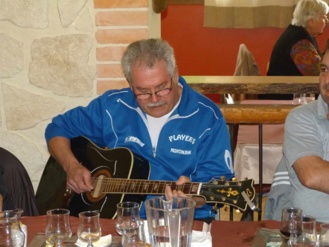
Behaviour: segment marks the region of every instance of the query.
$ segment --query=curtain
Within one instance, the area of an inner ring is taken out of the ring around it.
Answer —
[[[229,28],[251,28],[272,27],[285,28],[291,22],[294,9],[298,0],[205,0],[204,13],[204,27]]]

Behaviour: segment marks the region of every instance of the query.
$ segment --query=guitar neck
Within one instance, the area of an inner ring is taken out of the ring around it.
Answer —
[[[114,193],[125,194],[123,193],[132,194],[146,194],[161,195],[165,193],[166,184],[170,186],[172,190],[179,190],[189,195],[198,195],[201,187],[201,183],[185,183],[182,185],[176,185],[176,182],[162,181],[147,180],[131,179],[111,178],[106,180],[105,178],[106,182],[103,181],[102,184],[105,185],[103,192],[106,193]]]

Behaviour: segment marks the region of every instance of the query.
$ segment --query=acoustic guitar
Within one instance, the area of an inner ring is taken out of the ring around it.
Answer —
[[[43,173],[37,193],[37,203],[40,213],[45,213],[47,206],[49,209],[58,206],[68,208],[73,216],[77,216],[79,212],[89,210],[99,210],[103,218],[115,218],[116,214],[116,204],[122,201],[135,201],[139,203],[145,199],[146,195],[164,195],[166,185],[168,185],[174,190],[180,190],[189,195],[200,196],[204,197],[207,203],[220,203],[228,204],[245,211],[247,207],[247,203],[241,194],[244,191],[251,201],[255,196],[255,190],[253,186],[254,181],[252,179],[240,181],[213,180],[207,183],[197,182],[190,182],[178,186],[174,181],[160,181],[148,180],[150,169],[148,161],[127,148],[117,148],[113,149],[101,148],[85,137],[79,137],[71,140],[71,147],[74,154],[81,164],[91,171],[94,191],[78,194],[66,189],[66,174],[59,164],[52,157],[48,162]],[[55,193],[50,190],[56,190],[57,196],[62,193],[61,199],[54,206],[56,200],[49,198]],[[60,184],[54,185],[54,178],[60,180]],[[44,202],[46,197],[48,197],[48,201]],[[43,189],[46,185],[47,190]]]

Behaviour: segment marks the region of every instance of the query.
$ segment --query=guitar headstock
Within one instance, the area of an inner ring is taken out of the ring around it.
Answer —
[[[207,203],[217,203],[228,204],[238,208],[243,211],[245,211],[248,205],[241,194],[242,191],[246,191],[245,192],[251,201],[255,198],[256,193],[254,187],[254,180],[250,179],[240,181],[234,181],[213,180],[209,183],[203,183],[201,189],[200,194],[206,199]]]

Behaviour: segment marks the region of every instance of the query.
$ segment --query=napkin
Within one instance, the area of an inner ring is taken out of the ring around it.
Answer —
[[[212,247],[212,237],[210,232],[198,231],[193,230],[192,232],[192,236],[191,247]]]
[[[110,233],[109,235],[103,236],[97,241],[95,242],[93,242],[93,246],[96,247],[103,247],[108,246],[110,245],[112,241],[112,237]],[[76,245],[80,247],[84,247],[86,246],[86,242],[83,242],[79,239],[78,239],[75,244]]]

